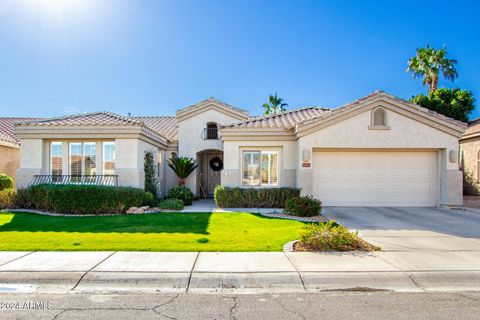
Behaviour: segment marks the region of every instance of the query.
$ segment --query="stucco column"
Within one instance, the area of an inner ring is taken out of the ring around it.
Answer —
[[[48,174],[47,171],[48,169],[45,162],[45,158],[47,155],[45,151],[49,147],[44,145],[45,144],[43,139],[25,139],[21,141],[20,152],[20,167],[17,171],[16,188],[24,188],[28,186],[32,180],[35,175]]]

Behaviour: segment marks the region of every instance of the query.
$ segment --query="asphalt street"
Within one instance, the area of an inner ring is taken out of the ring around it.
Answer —
[[[423,293],[363,292],[325,292],[327,293],[303,294],[261,295],[211,295],[189,294],[170,295],[152,294],[97,294],[93,295],[79,294],[0,294],[0,319],[113,319],[117,320],[126,319],[186,319],[190,320],[201,319],[270,319],[274,320],[293,319],[366,319],[372,320],[399,319],[475,319],[479,319],[480,311],[480,292]]]

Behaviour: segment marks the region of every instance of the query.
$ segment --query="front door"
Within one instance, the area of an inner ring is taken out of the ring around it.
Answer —
[[[213,196],[214,192],[216,186],[221,184],[221,169],[223,169],[223,156],[221,152],[207,152],[204,158],[203,169],[205,181],[205,191],[208,196]]]

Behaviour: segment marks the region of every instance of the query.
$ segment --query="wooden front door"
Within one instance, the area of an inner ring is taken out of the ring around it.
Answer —
[[[208,196],[213,196],[214,192],[216,186],[221,184],[221,171],[216,171],[212,169],[211,162],[215,162],[216,157],[221,160],[223,165],[223,154],[220,152],[207,152],[203,158],[203,171],[205,191]]]

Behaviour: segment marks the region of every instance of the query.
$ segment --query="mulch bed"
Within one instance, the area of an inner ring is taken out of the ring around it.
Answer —
[[[300,243],[300,241],[294,243],[293,247],[294,251],[305,252],[336,252],[340,251],[345,252],[351,251],[360,252],[364,252],[379,251],[380,247],[375,246],[360,238],[358,238],[358,242],[356,246],[351,246],[353,247],[348,248],[348,250],[319,250],[312,248],[310,248]]]

